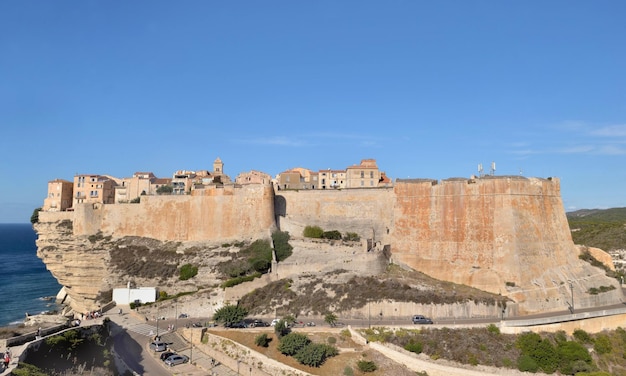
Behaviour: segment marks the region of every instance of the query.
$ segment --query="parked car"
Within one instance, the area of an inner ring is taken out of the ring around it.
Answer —
[[[413,325],[414,324],[433,324],[433,322],[431,319],[426,317],[422,315],[414,315],[412,318]]]
[[[270,324],[271,327],[275,327],[276,325],[281,319],[276,319],[278,318],[274,319],[273,319]]]
[[[165,360],[165,364],[172,366],[188,362],[189,358],[188,357],[184,355],[174,354],[169,357]]]
[[[154,341],[149,344],[150,349],[156,352],[161,352],[167,350],[167,343],[166,343],[162,341]]]
[[[231,328],[247,328],[247,324],[243,321],[241,321],[239,322],[227,324],[224,326]]]
[[[262,320],[256,319],[250,325],[250,327],[269,327],[270,325],[269,323]]]
[[[168,358],[173,355],[176,355],[176,353],[168,351],[164,351],[166,352],[161,353],[160,358],[163,362],[164,361]]]
[[[180,319],[187,318],[189,317],[188,314],[182,313],[177,317]]]

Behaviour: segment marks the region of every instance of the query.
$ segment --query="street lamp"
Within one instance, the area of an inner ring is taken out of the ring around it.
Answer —
[[[240,374],[240,366],[241,360],[238,359],[237,362],[237,375],[239,376]]]
[[[572,315],[574,312],[574,289],[572,281],[570,281],[569,284],[570,284],[571,296],[571,309]]]
[[[190,363],[194,362],[193,361],[193,334],[194,330],[192,327],[190,337],[191,348],[190,349]]]
[[[177,311],[177,299],[174,299],[175,307],[175,321],[174,330],[176,330],[177,326],[177,320],[178,316]]]
[[[368,329],[371,329],[371,301],[368,301]]]
[[[158,304],[155,303],[156,307],[157,307],[156,324],[156,335],[158,338],[159,334],[159,309]]]

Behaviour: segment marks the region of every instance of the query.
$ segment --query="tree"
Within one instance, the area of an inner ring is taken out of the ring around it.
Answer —
[[[274,328],[275,333],[279,339],[286,336],[290,334],[291,330],[288,326],[286,321],[284,320],[279,320],[276,324]]]
[[[297,352],[293,357],[301,363],[301,364],[313,367],[320,367],[325,361],[328,357],[333,356],[338,354],[335,347],[324,344],[320,344],[310,343]]]
[[[171,194],[173,191],[173,187],[169,185],[163,185],[159,187],[158,187],[156,191],[158,195],[167,194]]]
[[[242,321],[246,317],[248,313],[246,309],[237,305],[226,305],[215,312],[213,319],[218,322],[223,322],[227,326],[234,323]]]
[[[30,219],[31,224],[33,224],[38,223],[39,219],[39,212],[43,210],[42,209],[41,207],[34,209]]]
[[[337,321],[337,317],[335,314],[328,312],[325,316],[324,321],[330,325],[331,327],[335,326],[335,325]]]
[[[277,348],[280,352],[286,355],[291,356],[295,355],[299,351],[310,343],[312,341],[304,334],[293,332],[281,338],[280,342]]]
[[[276,231],[272,233],[272,238],[277,261],[282,261],[292,255],[292,251],[293,247],[288,243],[290,236],[288,232],[284,231]]]

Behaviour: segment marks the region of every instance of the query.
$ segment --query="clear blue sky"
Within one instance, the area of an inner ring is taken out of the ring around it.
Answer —
[[[626,207],[626,1],[587,1],[173,1],[8,1],[0,1],[0,140],[1,154],[0,222],[28,222],[33,209],[42,205],[50,179],[71,179],[79,172],[129,177],[136,171],[151,171],[160,177],[170,177],[176,169],[211,170],[214,159],[220,156],[230,177],[254,169],[273,175],[293,167],[342,169],[370,157],[392,178],[431,178],[470,177],[481,162],[487,171],[494,160],[497,174],[560,178],[565,209]]]

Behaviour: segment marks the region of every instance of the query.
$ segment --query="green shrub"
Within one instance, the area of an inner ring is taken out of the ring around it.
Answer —
[[[222,322],[226,324],[230,324],[239,322],[247,316],[248,312],[245,308],[239,306],[231,305],[227,305],[218,309],[213,316],[213,319],[218,322]]]
[[[346,366],[344,369],[343,374],[345,376],[354,376],[354,371],[350,366]]]
[[[372,361],[359,360],[357,364],[358,367],[361,372],[372,372],[376,371],[377,367],[375,363]]]
[[[341,240],[342,238],[341,234],[340,232],[336,230],[331,230],[333,231],[327,231],[323,232],[322,237],[322,238],[326,239],[335,240]]]
[[[522,354],[518,359],[517,366],[519,371],[526,372],[536,373],[539,369],[539,367],[537,363],[531,356],[524,354]]]
[[[275,333],[279,339],[280,339],[286,336],[291,333],[291,329],[288,326],[286,321],[284,320],[279,320],[276,324],[274,328]]]
[[[573,337],[582,343],[591,343],[594,341],[593,340],[589,334],[585,331],[581,329],[575,329],[573,333]]]
[[[280,352],[286,355],[291,356],[295,355],[299,351],[312,342],[306,335],[299,333],[292,332],[286,335],[280,339],[280,342],[277,348]]]
[[[220,287],[225,288],[232,287],[242,283],[251,281],[261,276],[262,275],[258,272],[254,274],[249,276],[244,276],[230,279],[221,284]]]
[[[558,367],[559,358],[556,350],[549,340],[542,340],[538,333],[524,333],[519,336],[516,342],[516,344],[521,351],[523,356],[528,356],[535,362],[540,369],[547,373],[553,373]],[[526,365],[526,360],[524,359],[524,365]]]
[[[609,337],[605,334],[598,334],[595,339],[594,344],[594,350],[599,354],[607,354],[611,352],[612,350],[612,345]]]
[[[500,329],[494,324],[489,324],[487,327],[488,332],[493,333],[491,334],[496,334],[496,335],[500,334]]]
[[[586,366],[582,366],[581,362],[585,363],[589,367],[592,362],[591,356],[586,348],[581,343],[572,341],[567,341],[559,344],[557,348],[559,359],[559,371],[563,374],[575,374],[574,370],[584,371]]]
[[[192,278],[197,275],[198,271],[198,267],[191,264],[186,264],[182,265],[179,271],[179,279],[183,281]]]
[[[331,336],[327,338],[327,342],[332,345],[336,344],[337,340],[336,338]]]
[[[335,347],[324,344],[309,343],[299,350],[293,357],[301,363],[301,364],[313,367],[318,367],[322,365],[329,356],[333,356],[337,355],[337,351]]]
[[[412,338],[409,343],[407,343],[404,347],[405,350],[418,354],[422,353],[423,349],[423,346],[421,342],[415,342]]]
[[[322,238],[322,236],[324,232],[322,228],[318,226],[306,226],[303,231],[303,236],[309,238]]]
[[[515,282],[510,281],[506,281],[508,282],[505,282],[505,285],[508,287],[514,287],[516,286]]]
[[[260,347],[268,347],[272,339],[265,333],[264,333],[255,337],[255,344]]]
[[[347,241],[360,241],[360,236],[356,233],[352,232],[348,232],[344,235],[343,239]]]
[[[272,238],[277,261],[279,262],[283,261],[293,254],[293,247],[289,244],[290,236],[288,232],[284,231],[276,231],[272,234]]]
[[[31,225],[32,224],[38,223],[39,219],[39,212],[43,210],[42,209],[41,207],[34,209],[30,218]]]
[[[137,197],[135,198],[131,200],[130,199],[130,203],[134,204],[136,203],[140,203],[140,197]]]

